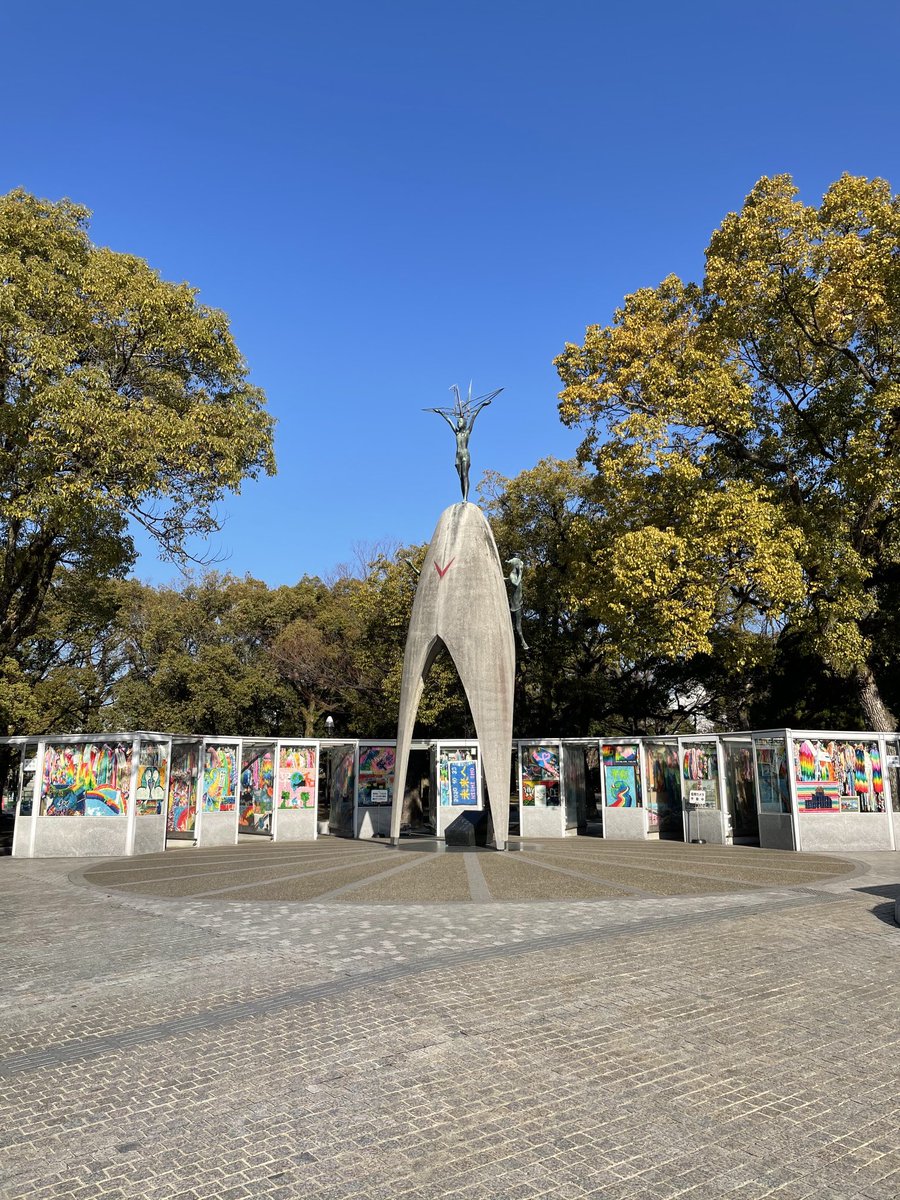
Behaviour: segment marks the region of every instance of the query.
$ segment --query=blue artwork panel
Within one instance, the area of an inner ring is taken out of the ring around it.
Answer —
[[[477,806],[478,801],[477,782],[477,762],[470,760],[456,762],[450,761],[450,782],[451,806]]]

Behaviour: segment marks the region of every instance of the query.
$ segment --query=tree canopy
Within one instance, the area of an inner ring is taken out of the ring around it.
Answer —
[[[531,650],[518,658],[515,734],[557,736],[690,730],[698,720],[721,727],[796,725],[893,729],[900,698],[900,202],[884,181],[842,177],[815,208],[801,202],[789,176],[763,179],[711,237],[701,283],[670,277],[627,297],[608,325],[589,325],[583,345],[568,344],[558,360],[561,417],[584,433],[577,461],[543,460],[511,479],[488,472],[479,491],[504,561],[519,553],[525,562],[523,625]],[[133,559],[132,522],[145,526],[166,558],[184,561],[191,539],[215,529],[215,504],[224,492],[273,467],[270,420],[221,314],[201,305],[191,287],[163,282],[143,261],[91,246],[85,209],[15,192],[0,201],[0,633],[0,715],[9,731],[124,727],[264,735],[322,733],[327,712],[347,735],[390,737],[394,734],[407,627],[424,546],[374,550],[327,580],[302,574],[295,585],[273,588],[249,577],[190,573],[177,586],[152,587],[124,577]],[[471,718],[452,662],[445,656],[435,663],[420,707],[417,734],[461,736],[471,732]]]
[[[88,210],[67,200],[52,204],[18,189],[0,198],[0,529],[0,722],[10,729],[20,725],[22,671],[25,642],[39,634],[54,588],[91,587],[90,581],[121,574],[134,560],[131,527],[145,527],[165,559],[185,559],[192,537],[204,538],[217,528],[216,505],[226,492],[238,490],[243,480],[274,471],[271,418],[265,411],[263,393],[248,382],[248,372],[222,313],[201,304],[191,286],[166,282],[142,259],[92,245],[88,237]]]
[[[829,188],[818,208],[802,203],[789,175],[760,179],[739,212],[728,215],[710,240],[702,283],[686,283],[674,276],[628,296],[609,326],[589,326],[583,345],[569,344],[555,362],[562,380],[561,419],[586,431],[579,457],[597,470],[593,493],[602,516],[590,532],[596,569],[574,583],[581,601],[628,647],[655,648],[672,661],[715,652],[745,673],[788,643],[832,673],[857,700],[869,728],[892,728],[895,722],[883,699],[884,635],[900,581],[900,202],[885,181],[844,176]]]

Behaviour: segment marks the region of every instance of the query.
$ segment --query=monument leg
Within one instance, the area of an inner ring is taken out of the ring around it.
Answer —
[[[427,675],[440,648],[445,647],[454,662],[469,705],[481,751],[482,768],[490,800],[496,848],[505,850],[508,838],[510,755],[511,751],[515,662],[515,646],[503,572],[491,529],[478,506],[463,502],[446,509],[439,520],[420,574],[406,644],[398,723],[394,794],[391,822],[391,841],[398,844],[409,751],[416,714]]]

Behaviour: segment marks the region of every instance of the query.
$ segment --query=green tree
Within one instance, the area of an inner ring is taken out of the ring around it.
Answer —
[[[21,728],[28,640],[38,634],[53,588],[68,586],[73,573],[86,584],[123,573],[134,559],[131,524],[144,526],[165,558],[184,559],[190,540],[216,530],[216,502],[247,478],[274,471],[271,418],[264,412],[264,395],[247,381],[247,371],[222,313],[199,304],[195,288],[165,281],[141,259],[92,245],[87,235],[88,210],[66,200],[51,204],[18,189],[0,198],[0,537],[0,726]]]
[[[504,561],[517,552],[525,561],[525,614],[522,622],[529,651],[518,651],[515,729],[518,735],[584,736],[592,734],[645,733],[692,728],[698,716],[708,717],[717,698],[698,684],[700,662],[675,663],[626,634],[626,622],[606,611],[606,572],[618,530],[597,499],[596,481],[585,465],[548,458],[510,480],[489,471],[481,486],[482,503],[489,516]]]
[[[31,733],[95,729],[99,713],[110,703],[126,661],[120,619],[121,583],[117,580],[87,578],[83,573],[58,569],[35,634],[21,645],[15,666],[18,689],[7,687],[7,702],[18,693],[24,706],[21,710],[6,709],[11,723]]]
[[[272,657],[277,674],[293,692],[299,720],[298,727],[306,737],[323,732],[325,715],[332,714],[340,732],[367,731],[368,727],[357,724],[359,711],[365,708],[364,697],[377,687],[377,679],[361,651],[363,632],[356,598],[363,582],[347,574],[341,574],[329,585],[320,580],[306,579],[301,585],[308,589],[308,602],[293,620],[280,631],[272,646]]]
[[[607,562],[602,585],[588,571],[581,581],[581,600],[628,645],[654,648],[673,661],[714,653],[737,676],[766,666],[785,639],[837,677],[871,728],[893,728],[894,720],[881,695],[887,599],[900,578],[900,202],[885,181],[844,176],[829,188],[818,208],[801,204],[789,176],[760,179],[739,213],[729,214],[710,240],[702,285],[674,278],[628,296],[609,327],[589,326],[583,346],[568,345],[558,359],[562,419],[587,429],[580,455],[596,467],[595,495],[604,514],[602,541]]]
[[[123,660],[110,705],[94,719],[106,727],[141,728],[219,734],[273,735],[298,731],[297,700],[278,672],[271,650],[281,632],[309,605],[313,584],[306,579],[296,586],[271,589],[258,580],[209,572],[185,579],[179,587],[151,587],[132,580],[120,584],[121,602],[117,623]]]
[[[584,542],[578,530],[591,527],[594,507],[589,496],[590,479],[586,471],[576,463],[547,458],[511,479],[488,471],[479,486],[480,501],[490,521],[506,571],[508,560],[517,553],[524,561],[523,594],[523,632],[529,648],[525,653],[517,643],[517,689],[515,709],[515,733],[520,736],[535,735],[587,734],[610,715],[615,703],[608,635],[587,609],[574,605],[572,581],[583,565]]]

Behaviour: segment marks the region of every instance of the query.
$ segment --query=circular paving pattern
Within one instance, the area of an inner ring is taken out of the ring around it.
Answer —
[[[162,854],[104,861],[81,872],[82,880],[103,890],[138,896],[252,902],[319,901],[355,903],[406,903],[566,901],[721,894],[810,885],[858,870],[856,864],[839,858],[746,847],[699,846],[673,842],[607,842],[590,838],[526,841],[518,853],[455,851],[434,852],[405,845],[401,851],[379,841],[354,841],[325,837],[314,842],[286,844],[254,841],[216,849],[181,848]]]

